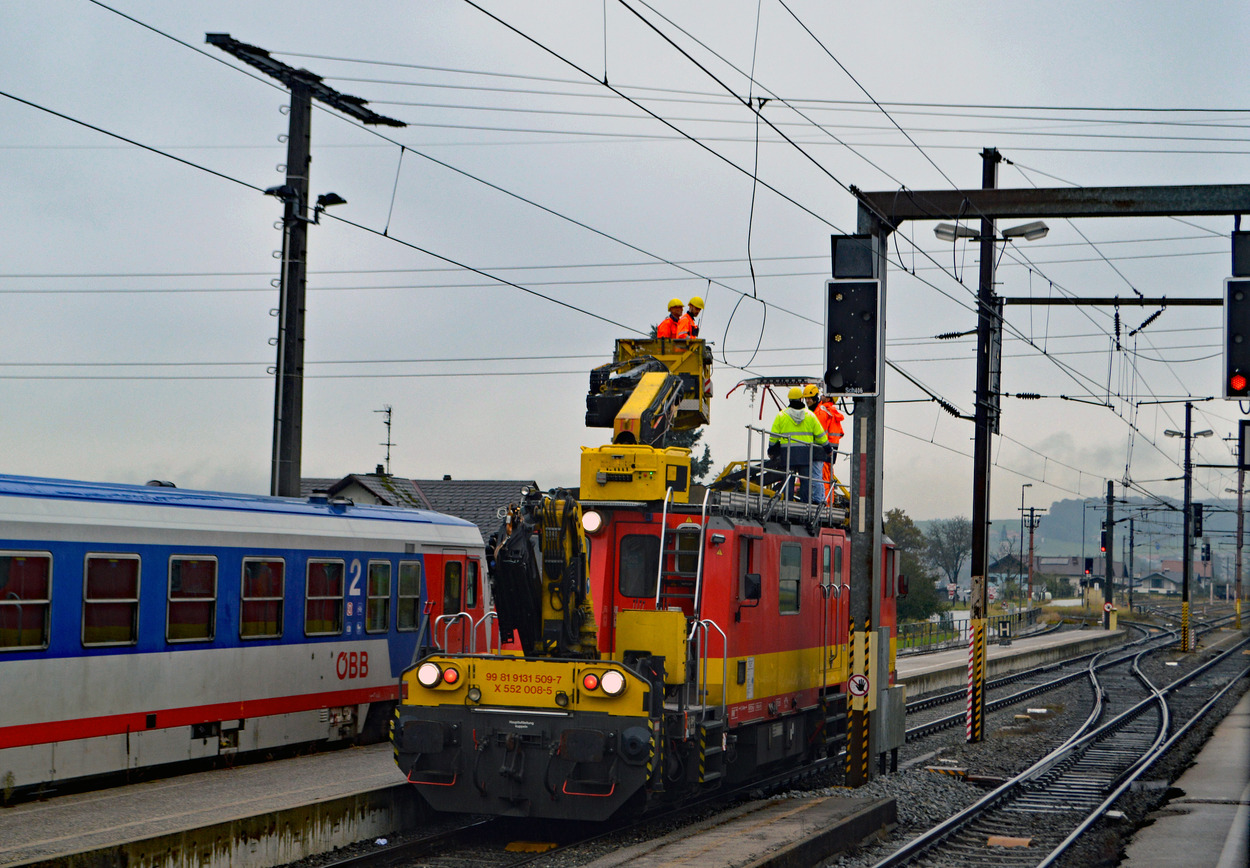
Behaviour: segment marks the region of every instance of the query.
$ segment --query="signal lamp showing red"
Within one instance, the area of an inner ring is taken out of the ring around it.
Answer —
[[[1233,392],[1241,392],[1246,390],[1247,386],[1247,377],[1243,374],[1238,373],[1232,375],[1230,379],[1230,387]]]

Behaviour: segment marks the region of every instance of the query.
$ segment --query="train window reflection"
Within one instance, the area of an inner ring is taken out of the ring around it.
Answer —
[[[421,573],[422,567],[420,561],[401,561],[399,567],[397,623],[397,629],[403,631],[417,631],[420,622],[421,606],[420,602],[421,590]]]
[[[48,647],[49,631],[51,556],[45,553],[19,552],[0,552],[0,650],[41,649]]]
[[[305,635],[336,635],[342,633],[343,626],[344,574],[344,561],[318,560],[310,559],[307,565],[307,573],[305,609]]]
[[[284,561],[276,559],[245,558],[243,564],[242,600],[240,610],[240,636],[245,639],[281,637],[283,630],[282,611],[284,587]]]
[[[140,572],[140,561],[137,555],[96,555],[86,556],[83,613],[83,645],[131,645],[137,642],[138,601]]]
[[[370,561],[368,566],[366,631],[370,633],[386,632],[389,628],[389,613],[391,585],[391,564],[387,561]]]
[[[217,562],[214,558],[172,556],[169,563],[169,583],[167,604],[166,637],[169,642],[211,641],[214,637],[217,579]]]

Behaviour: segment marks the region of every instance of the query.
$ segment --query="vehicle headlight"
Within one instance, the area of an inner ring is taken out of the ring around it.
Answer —
[[[600,685],[605,693],[612,696],[620,695],[624,691],[626,684],[626,680],[624,675],[618,671],[614,670],[609,670],[603,674],[600,680]]]
[[[443,677],[442,671],[438,665],[432,662],[425,662],[419,666],[416,677],[418,681],[423,687],[432,688],[438,685]]]

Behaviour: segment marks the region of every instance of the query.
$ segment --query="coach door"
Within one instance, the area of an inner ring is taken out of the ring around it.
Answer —
[[[465,550],[444,550],[439,558],[427,558],[438,562],[438,588],[431,582],[430,592],[440,613],[436,623],[435,638],[438,645],[451,653],[466,653],[475,649],[473,640],[474,626],[481,619],[483,612],[480,575],[480,562]]]

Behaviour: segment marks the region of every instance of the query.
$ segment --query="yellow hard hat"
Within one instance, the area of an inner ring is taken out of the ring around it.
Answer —
[[[802,388],[802,394],[804,398],[808,398],[819,397],[820,391],[817,385],[813,384],[808,384]]]
[[[689,306],[693,307],[701,311],[705,307],[703,298],[700,296],[694,296],[689,301]]]
[[[790,389],[789,394],[789,401],[797,401],[802,399],[804,391],[801,387],[795,386]]]
[[[671,298],[667,306],[670,310],[675,307],[680,308],[684,307],[683,301],[679,298]]]

